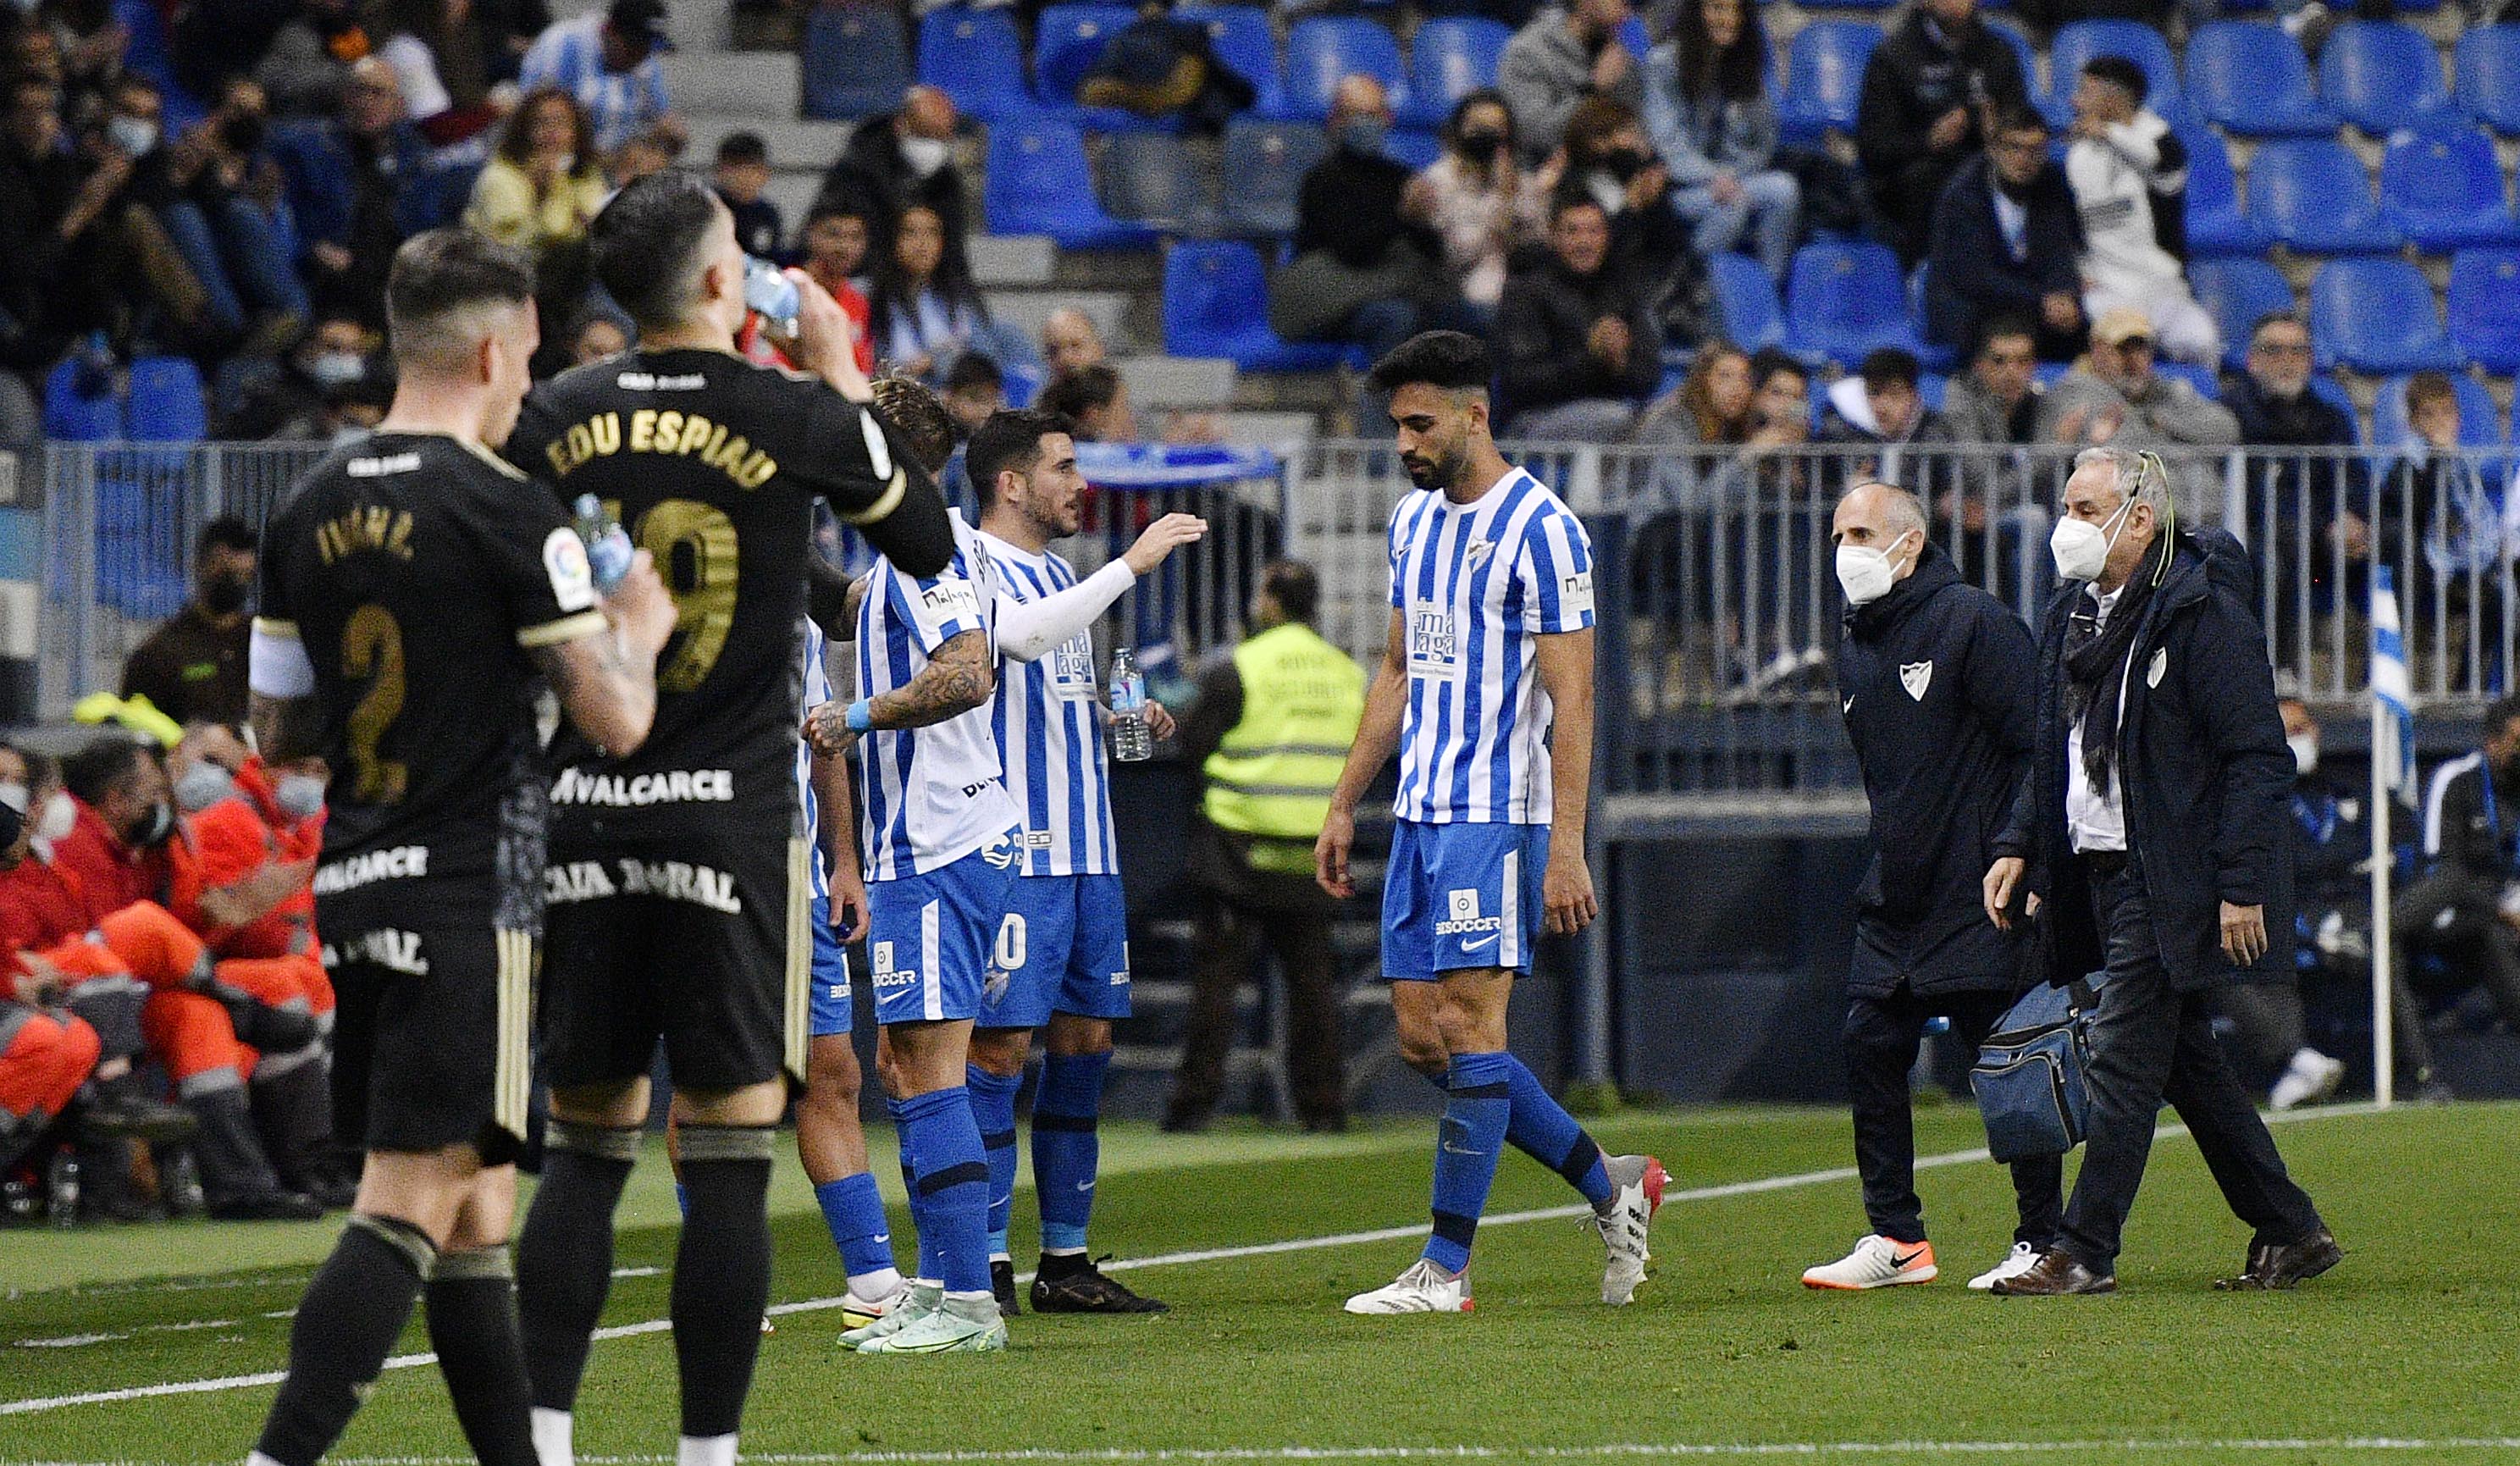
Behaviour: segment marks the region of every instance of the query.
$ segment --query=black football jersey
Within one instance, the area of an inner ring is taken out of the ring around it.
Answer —
[[[602,830],[685,830],[739,805],[738,823],[777,825],[768,810],[792,804],[794,753],[801,714],[799,650],[814,500],[822,499],[879,547],[898,546],[940,566],[953,547],[941,497],[873,415],[821,383],[719,351],[688,349],[619,355],[571,371],[534,390],[504,451],[512,462],[551,487],[564,506],[592,494],[651,552],[681,615],[657,668],[657,713],[648,741],[628,757],[611,760],[564,733],[552,800],[563,824],[579,809]]]
[[[536,710],[543,683],[528,652],[605,630],[582,546],[549,492],[489,453],[446,435],[387,433],[334,452],[308,474],[269,526],[260,551],[260,633],[298,639],[311,665],[332,779],[317,895],[338,894],[382,881],[499,879],[530,891],[540,873],[502,870],[503,840],[520,812],[538,817],[549,773],[541,753]]]

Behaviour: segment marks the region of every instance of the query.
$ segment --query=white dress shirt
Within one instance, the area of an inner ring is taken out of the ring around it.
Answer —
[[[2124,851],[2129,848],[2120,793],[2121,784],[2114,763],[2107,788],[2094,788],[2085,764],[2083,728],[2079,722],[2069,728],[2067,747],[2068,783],[2066,802],[2070,844],[2076,852]],[[2123,584],[2117,591],[2101,594],[2093,586],[2091,591],[2097,604],[2098,626],[2103,629],[2124,589]],[[2123,719],[2127,691],[2122,677],[2116,717],[2110,726]]]

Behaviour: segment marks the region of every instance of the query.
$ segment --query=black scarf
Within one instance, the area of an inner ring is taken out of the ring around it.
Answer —
[[[2069,615],[2063,649],[2066,673],[2065,709],[2069,725],[2082,729],[2084,768],[2095,791],[2107,792],[2120,733],[2117,718],[2131,654],[2150,599],[2166,571],[2175,535],[2164,533],[2122,588],[2103,625],[2096,599],[2082,595]],[[2094,710],[2107,709],[2105,725],[2093,727]]]

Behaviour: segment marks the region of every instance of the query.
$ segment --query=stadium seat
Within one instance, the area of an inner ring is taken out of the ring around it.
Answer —
[[[2071,123],[2073,94],[2084,64],[2099,56],[2118,56],[2135,63],[2146,75],[2148,86],[2146,106],[2168,117],[2184,105],[2177,64],[2161,31],[2149,25],[2130,20],[2101,19],[2071,22],[2057,28],[2049,53],[2051,82],[2048,115],[2060,127]]]
[[[2248,344],[2258,322],[2271,312],[2295,309],[2297,303],[2289,284],[2278,268],[2261,257],[2198,260],[2189,266],[2190,284],[2197,298],[2213,316],[2224,343],[2225,365],[2234,371],[2242,367]]]
[[[2520,226],[2503,195],[2503,181],[2491,138],[2480,129],[2459,125],[2444,128],[2408,129],[2391,138],[2382,165],[2379,188],[2384,217],[2424,252],[2446,253],[2464,248],[2520,242]]]
[[[2464,250],[2452,257],[2448,285],[2448,318],[2453,342],[2480,366],[2498,374],[2520,371],[2520,249]]]
[[[1922,344],[1908,314],[1905,282],[1895,254],[1878,245],[1819,243],[1803,247],[1793,257],[1786,294],[1786,345],[1804,357],[1824,357],[1851,368],[1871,349],[1893,345],[1921,354]]]
[[[2008,23],[1987,20],[1987,28],[2007,43],[2015,54],[2026,88],[2035,102],[2040,72],[2036,53],[2031,43],[2023,33]]]
[[[2446,118],[2453,108],[2436,46],[2424,35],[2402,23],[2355,21],[2336,26],[2319,57],[2320,95],[2346,121],[2378,138],[2404,127]]]
[[[1216,210],[1183,140],[1164,133],[1141,132],[1115,135],[1106,139],[1100,175],[1102,203],[1113,217],[1169,232],[1200,234],[1215,232]]]
[[[195,364],[189,358],[168,356],[135,358],[129,370],[127,435],[134,441],[189,444],[208,437],[203,382]]]
[[[2309,389],[2312,393],[2341,410],[2353,425],[2355,444],[2360,445],[2365,441],[2360,413],[2351,395],[2339,382],[2325,372],[2314,372]]]
[[[1442,140],[1434,130],[1394,128],[1385,139],[1384,156],[1406,164],[1414,171],[1422,170],[1438,160],[1442,153]]]
[[[1316,122],[1327,118],[1337,82],[1348,74],[1367,74],[1379,80],[1394,93],[1394,106],[1405,104],[1405,97],[1399,96],[1403,75],[1399,47],[1393,33],[1375,21],[1352,16],[1313,18],[1297,23],[1289,33],[1286,55],[1285,115]]]
[[[2341,258],[2322,264],[2311,287],[2313,341],[2318,366],[2344,365],[2357,371],[2381,374],[2432,369],[2453,370],[2464,360],[2444,328],[2427,281],[2413,265],[2394,258]]]
[[[862,117],[890,112],[901,104],[902,94],[914,78],[908,38],[898,13],[892,7],[861,3],[815,7],[807,16],[802,46],[801,79],[803,115],[810,119],[827,120]]]
[[[42,408],[42,432],[47,438],[72,442],[96,442],[115,440],[124,437],[124,411],[122,401],[114,393],[111,372],[90,374],[82,360],[73,355],[57,364],[46,377]]]
[[[2503,135],[2520,135],[2520,24],[2499,24],[2470,28],[2457,41],[2453,59],[2456,97],[2462,112]]]
[[[2185,209],[2186,241],[2191,257],[2202,258],[2228,254],[2248,255],[2262,254],[2272,243],[2269,233],[2241,209],[2237,184],[2222,136],[2201,125],[2178,130],[2189,158]]]
[[[2383,252],[2397,250],[2403,242],[2398,230],[2380,215],[2369,181],[2359,160],[2334,138],[2268,141],[2257,149],[2251,161],[2248,196],[2250,215],[2281,242],[2306,254],[2342,254]]]
[[[1279,339],[1267,324],[1267,279],[1260,254],[1247,244],[1231,241],[1175,244],[1165,261],[1163,302],[1164,344],[1168,355],[1231,359],[1244,372],[1324,371],[1362,354],[1349,347],[1325,344],[1287,344]]]
[[[1494,84],[1502,53],[1512,32],[1499,22],[1473,18],[1448,18],[1429,21],[1418,29],[1411,44],[1408,104],[1401,112],[1402,122],[1431,128],[1440,125],[1463,94]]]
[[[115,23],[121,26],[127,36],[120,62],[121,69],[149,79],[160,89],[163,127],[166,137],[177,137],[206,116],[207,110],[176,77],[166,18],[170,11],[149,0],[114,0],[110,10]]]
[[[2489,391],[2466,373],[2449,373],[2459,406],[2459,444],[2469,447],[2499,446],[2504,440],[2497,407]],[[2391,450],[2412,443],[2417,439],[2406,408],[2409,375],[2400,375],[2383,382],[2376,394],[2373,407],[2371,441],[2376,449]]]
[[[1296,227],[1298,199],[1303,178],[1328,152],[1328,142],[1320,128],[1310,123],[1262,120],[1244,116],[1228,123],[1223,142],[1221,175],[1232,184],[1223,190],[1223,224],[1229,231],[1269,236],[1290,235]]]
[[[1034,96],[1043,104],[1063,109],[1074,108],[1078,84],[1099,61],[1109,38],[1135,20],[1134,8],[1120,4],[1086,3],[1051,5],[1042,10],[1037,23],[1034,57]]]
[[[2220,401],[2221,382],[2217,369],[2186,362],[2163,359],[2155,361],[2153,369],[2156,375],[2173,380],[2186,382],[2208,400]]]
[[[1720,313],[1725,337],[1747,351],[1780,344],[1784,334],[1783,310],[1773,279],[1759,262],[1737,252],[1723,252],[1708,259],[1711,286]]]
[[[1008,10],[975,10],[955,6],[929,12],[921,23],[919,49],[919,79],[945,91],[960,112],[987,123],[1029,115],[1035,109],[1024,82],[1022,45]]]
[[[1067,122],[1046,117],[993,125],[988,136],[984,200],[986,220],[990,233],[1047,235],[1065,249],[1084,250],[1134,248],[1153,242],[1155,231],[1110,217],[1079,182],[1091,176],[1080,134]]]
[[[2309,65],[2298,43],[2277,25],[2249,23],[2217,22],[2199,27],[2189,40],[2185,60],[2185,94],[2207,119],[2245,136],[2306,136],[2333,134],[2339,124],[2336,115],[2315,96]]]
[[[1873,24],[1850,22],[1817,22],[1796,32],[1788,48],[1785,79],[1779,93],[1780,132],[1788,142],[1815,142],[1830,130],[1853,132],[1865,69],[1882,34]]]
[[[1266,11],[1257,6],[1244,4],[1180,6],[1173,19],[1201,25],[1208,33],[1214,53],[1223,64],[1252,85],[1256,94],[1252,110],[1263,116],[1275,115],[1283,104],[1284,77],[1276,38]]]

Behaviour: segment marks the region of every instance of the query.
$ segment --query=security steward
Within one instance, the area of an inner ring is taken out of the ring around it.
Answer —
[[[2254,1228],[2243,1272],[2217,1287],[2284,1290],[2332,1267],[2343,1256],[2308,1195],[2290,1179],[2266,1125],[2226,1058],[2212,1028],[2218,989],[2236,982],[2289,981],[2293,953],[2269,939],[2292,925],[2288,798],[2295,770],[2276,705],[2265,638],[2250,604],[2253,572],[2245,551],[2228,532],[2177,526],[2168,472],[2157,455],[2097,446],[2077,455],[2050,544],[2061,582],[2046,614],[2038,663],[2038,739],[2034,769],[1984,881],[1988,916],[2008,929],[2038,900],[2038,933],[2050,976],[2104,973],[2092,1037],[2085,1159],[2055,1245],[2021,1275],[1995,1284],[1996,1293],[2015,1296],[2111,1293],[2124,1225],[2140,1184],[2163,1100],[2179,1110],[2232,1211]]]
[[[1195,705],[1181,720],[1179,740],[1187,756],[1201,761],[1206,785],[1188,866],[1201,893],[1194,995],[1165,1129],[1186,1132],[1204,1128],[1219,1099],[1236,1031],[1237,994],[1265,938],[1277,956],[1286,982],[1291,1093],[1298,1120],[1308,1131],[1337,1131],[1346,1128],[1342,989],[1336,979],[1329,939],[1332,904],[1314,882],[1314,847],[1363,714],[1366,680],[1362,667],[1314,629],[1320,591],[1316,572],[1301,562],[1277,561],[1264,568],[1251,615],[1253,632],[1203,672]]]
[[[1928,1018],[1947,1016],[1958,1040],[1974,1049],[2006,1009],[2021,983],[2022,940],[1986,921],[1980,888],[1994,836],[2007,820],[2028,769],[2034,741],[2035,647],[2021,619],[1989,593],[1965,583],[1948,555],[1928,539],[1921,503],[1906,490],[1878,481],[1860,484],[1839,501],[1832,526],[1837,578],[1847,603],[1837,663],[1838,698],[1867,786],[1875,856],[1860,890],[1844,1045],[1868,1232],[1846,1258],[1803,1273],[1808,1288],[1863,1290],[1932,1281],[1939,1273],[1913,1182],[1914,1146],[1909,1078]],[[1978,1289],[2026,1269],[2051,1243],[2061,1213],[2061,1157],[2013,1163],[2018,1223],[2010,1255],[1970,1283]]]

